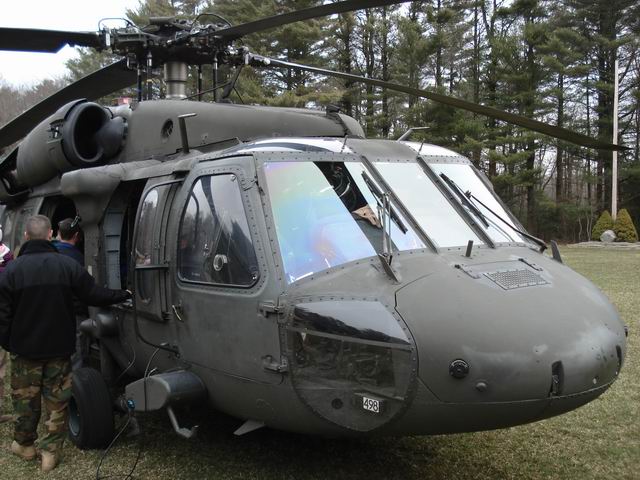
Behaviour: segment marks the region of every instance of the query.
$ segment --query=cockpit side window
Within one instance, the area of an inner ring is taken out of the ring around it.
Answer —
[[[339,165],[328,164],[320,166],[311,162],[267,162],[264,169],[273,216],[287,282],[291,283],[320,271],[352,261],[376,255],[376,251],[368,237],[358,225],[352,213],[352,208],[359,208],[360,202],[364,202],[361,194],[353,190],[357,186],[347,178],[348,172]]]
[[[237,177],[232,174],[202,176],[197,179],[192,188],[182,216],[179,234],[178,259],[179,276],[181,280],[191,282],[243,287],[249,287],[257,281],[259,274],[258,265],[243,204]]]

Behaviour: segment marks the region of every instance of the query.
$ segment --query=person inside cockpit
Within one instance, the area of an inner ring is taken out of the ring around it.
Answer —
[[[352,216],[362,231],[374,247],[377,253],[383,253],[383,234],[382,225],[375,211],[360,191],[356,183],[343,162],[318,162],[317,165],[332,186],[335,192]]]

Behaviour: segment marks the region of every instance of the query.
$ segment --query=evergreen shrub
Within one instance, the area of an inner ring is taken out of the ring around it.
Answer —
[[[616,241],[625,242],[638,242],[638,234],[631,217],[626,209],[622,209],[618,214],[615,222],[613,228],[616,235]]]
[[[604,231],[609,230],[613,230],[614,222],[609,212],[606,209],[600,216],[594,226],[592,230],[591,239],[595,241],[599,241],[601,236]]]

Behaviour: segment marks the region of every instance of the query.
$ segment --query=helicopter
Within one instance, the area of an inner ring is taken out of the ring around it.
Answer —
[[[67,86],[0,128],[0,148],[20,142],[0,160],[0,220],[8,246],[18,248],[28,216],[47,215],[54,224],[67,217],[82,219],[86,267],[101,285],[133,290],[131,303],[96,309],[79,327],[91,344],[92,366],[75,371],[69,411],[69,437],[78,448],[103,448],[114,439],[114,414],[165,410],[177,435],[194,438],[198,426],[186,427],[179,417],[180,408],[200,404],[242,420],[237,436],[265,427],[328,437],[368,435],[425,435],[498,429],[541,420],[578,408],[603,394],[618,377],[626,355],[626,329],[614,307],[597,287],[565,265],[555,242],[548,257],[545,242],[528,233],[493,190],[490,181],[468,159],[444,147],[410,141],[411,130],[397,140],[367,139],[358,121],[330,106],[326,111],[231,104],[229,98],[243,66],[292,69],[386,88],[498,119],[586,147],[612,150],[623,148],[549,124],[430,91],[257,55],[235,44],[245,35],[308,19],[404,2],[355,0],[332,3],[232,26],[212,13],[208,24],[153,17],[146,28],[128,25],[92,33],[0,28],[0,50],[55,52],[67,44],[108,51],[122,59]],[[195,101],[186,93],[189,66],[213,65],[214,102]],[[93,100],[135,84],[138,99],[130,105],[102,106]],[[167,93],[160,100],[148,86],[160,70]],[[237,69],[229,81],[219,82],[218,69],[222,64]]]

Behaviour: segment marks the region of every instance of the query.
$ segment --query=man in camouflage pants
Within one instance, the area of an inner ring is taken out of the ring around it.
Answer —
[[[14,436],[15,441],[20,445],[33,445],[37,437],[37,428],[41,414],[41,397],[43,397],[46,410],[49,416],[46,422],[47,435],[39,442],[39,449],[55,454],[62,445],[66,435],[67,411],[68,402],[71,396],[72,387],[71,378],[71,365],[68,359],[62,358],[46,360],[31,360],[15,355],[11,355],[12,368],[11,375],[11,384],[14,413],[17,418]]]
[[[0,347],[0,408],[1,408],[5,398],[4,380],[6,375],[8,359],[9,355],[5,350]],[[4,423],[12,420],[12,416],[7,414],[2,414],[0,417],[0,423]]]
[[[0,347],[0,407],[2,406],[5,396],[4,381],[6,374],[9,355],[4,349]],[[13,260],[13,254],[8,246],[3,243],[3,232],[0,226],[0,275],[2,273],[9,262]],[[4,423],[12,420],[12,415],[4,414],[0,414],[0,423]]]
[[[59,253],[51,243],[51,224],[47,217],[36,215],[26,220],[25,243],[21,246],[19,257],[8,265],[0,278],[0,345],[11,353],[12,369],[11,379],[13,404],[16,423],[11,451],[25,460],[36,458],[34,443],[37,438],[37,428],[41,414],[41,396],[47,412],[46,434],[39,443],[43,471],[53,470],[59,461],[59,453],[66,435],[67,408],[72,392],[70,357],[75,350],[76,328],[73,295],[89,305],[104,306],[124,301],[131,296],[129,292],[98,287],[87,271],[74,260]]]

